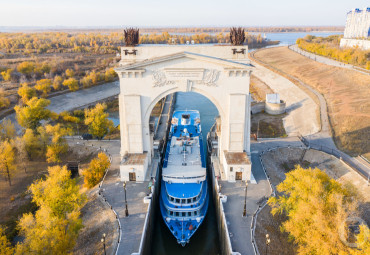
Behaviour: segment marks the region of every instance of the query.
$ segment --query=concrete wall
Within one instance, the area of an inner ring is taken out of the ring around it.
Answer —
[[[279,104],[265,102],[265,112],[272,115],[278,115],[284,113],[286,109],[286,105],[285,101],[282,100],[281,99]]]
[[[231,255],[233,254],[232,250],[231,241],[229,235],[226,219],[223,207],[223,205],[220,199],[219,187],[216,177],[215,179],[215,174],[213,165],[212,160],[213,156],[208,158],[210,173],[210,177],[212,186],[213,196],[214,201],[215,205],[216,214],[219,239],[221,254],[226,255]]]
[[[121,58],[120,65],[125,65],[128,61],[128,63],[147,60],[148,59],[159,57],[164,55],[168,55],[173,54],[180,52],[190,52],[208,56],[212,56],[217,58],[242,61],[249,63],[248,54],[248,45],[241,46],[221,45],[210,45],[206,46],[201,44],[189,45],[172,45],[164,44],[162,45],[138,45],[134,47],[121,47]],[[244,48],[244,53],[233,54],[233,49],[239,52]],[[126,54],[126,52],[130,53],[134,52],[132,51],[135,50],[135,54]]]
[[[358,46],[360,48],[364,50],[370,50],[370,40],[364,40],[354,39],[350,39],[342,38],[340,42],[340,47],[354,47]]]
[[[139,250],[138,253],[132,255],[150,255],[151,253],[152,242],[153,238],[152,236],[154,232],[153,228],[155,225],[154,221],[156,218],[156,213],[161,213],[155,209],[160,207],[158,207],[157,203],[159,202],[160,186],[161,181],[160,174],[160,170],[159,166],[157,167],[156,176],[157,176],[155,185],[153,191],[151,200],[150,200],[143,229],[142,237]]]
[[[260,103],[256,103],[251,106],[251,112],[252,114],[256,114],[264,111],[265,109],[265,102],[258,102]]]

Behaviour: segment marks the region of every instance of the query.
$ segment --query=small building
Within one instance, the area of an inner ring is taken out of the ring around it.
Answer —
[[[248,156],[245,152],[230,152],[224,151],[224,155],[225,155],[224,159],[223,164],[224,169],[226,169],[225,173],[226,175],[226,179],[230,182],[234,182],[238,180],[245,181],[250,181],[251,175],[251,164],[250,160]]]
[[[121,181],[131,181],[142,182],[145,180],[146,174],[146,170],[147,172],[149,162],[148,161],[147,152],[142,153],[126,154],[123,158],[121,162],[120,169],[120,173]]]

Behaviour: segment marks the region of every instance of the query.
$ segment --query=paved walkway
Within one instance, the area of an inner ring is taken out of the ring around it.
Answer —
[[[155,140],[159,140],[163,139],[166,135],[167,127],[166,123],[168,123],[170,113],[173,100],[174,94],[171,94],[166,97],[162,112],[162,113],[159,120],[158,125],[154,139]]]
[[[227,196],[227,202],[223,204],[231,242],[232,247],[234,252],[238,252],[243,255],[254,254],[254,248],[252,243],[251,226],[252,216],[258,208],[260,203],[264,201],[264,197],[269,197],[271,193],[270,187],[263,170],[259,157],[259,155],[262,151],[279,146],[281,147],[296,146],[303,146],[303,143],[296,137],[288,137],[290,138],[267,139],[259,139],[259,142],[251,142],[251,150],[252,172],[258,184],[248,184],[247,195],[247,217],[242,217],[244,207],[245,187],[245,182],[237,181],[236,183],[232,183],[225,181],[218,181],[221,185],[221,193]]]
[[[292,45],[288,46],[289,49],[294,51],[298,53],[315,61],[328,65],[345,68],[356,71],[361,73],[370,75],[370,71],[366,70],[362,68],[358,67],[348,64],[338,61],[322,56],[300,49],[297,44]]]
[[[307,135],[315,133],[319,131],[320,127],[316,117],[317,106],[311,97],[289,80],[260,65],[253,61],[251,62],[255,67],[252,74],[268,85],[274,92],[279,94],[281,99],[286,102],[286,109],[288,114],[283,120],[284,127],[288,136]]]
[[[125,206],[123,182],[120,179],[119,173],[120,159],[120,140],[108,141],[101,141],[93,140],[87,141],[76,139],[68,139],[69,144],[78,144],[86,146],[92,146],[98,149],[105,150],[112,158],[112,162],[102,186],[103,195],[111,206],[117,212],[121,226],[121,236],[117,254],[124,255],[135,253],[139,251],[143,228],[148,207],[148,204],[143,203],[143,199],[149,191],[148,186],[148,182],[139,183],[127,182],[126,191],[129,216],[125,217]],[[110,231],[117,231],[115,228]]]

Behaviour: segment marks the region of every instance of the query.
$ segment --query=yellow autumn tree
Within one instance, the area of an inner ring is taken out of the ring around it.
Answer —
[[[20,63],[17,67],[18,72],[19,72],[25,75],[29,75],[33,72],[35,68],[35,64],[32,62],[27,61]]]
[[[5,92],[3,88],[0,88],[0,108],[5,108],[9,106],[10,105],[10,101],[9,100],[6,96]]]
[[[82,227],[82,221],[80,218],[80,209],[86,200],[86,195],[79,193],[79,187],[74,179],[71,179],[71,174],[66,167],[55,166],[48,168],[48,175],[45,180],[38,180],[31,185],[29,189],[32,194],[32,201],[36,203],[39,207],[34,216],[32,213],[25,214],[20,220],[18,226],[20,231],[20,235],[24,237],[24,241],[16,245],[16,254],[67,254],[71,253],[76,241],[79,231]]]
[[[370,254],[370,230],[368,226],[364,224],[361,224],[359,228],[361,228],[357,236],[356,234],[356,240],[357,250],[353,250],[352,253],[352,254],[357,255],[366,255]]]
[[[16,170],[15,159],[14,147],[12,145],[9,141],[6,140],[0,143],[0,174],[7,178],[10,186],[11,186],[11,178]]]
[[[93,187],[100,182],[104,175],[106,170],[109,168],[110,164],[109,158],[108,157],[105,153],[101,152],[100,151],[97,158],[93,159],[90,163],[88,168],[83,171],[82,174],[84,177],[84,185],[89,188]]]
[[[54,216],[49,207],[42,207],[33,215],[30,213],[23,215],[18,224],[18,226],[20,235],[24,237],[24,241],[17,244],[15,255],[32,254],[70,254],[75,246],[79,231],[83,226],[79,211],[74,211],[70,213],[66,213],[66,217],[60,217]]]
[[[42,92],[42,96],[46,98],[49,92],[50,94],[52,82],[51,79],[42,79],[37,81],[35,87],[37,90]]]
[[[52,163],[62,162],[61,161],[60,156],[68,151],[68,145],[66,140],[64,136],[71,134],[71,130],[62,127],[61,124],[57,124],[53,126],[48,124],[45,128],[47,133],[52,137],[51,140],[51,144],[48,145],[47,148],[46,154],[47,162]]]
[[[105,75],[105,81],[109,82],[114,80],[115,78],[116,76],[117,78],[117,73],[115,72],[113,68],[109,68],[111,69],[106,70]]]
[[[36,181],[31,185],[29,189],[32,194],[32,201],[36,203],[39,207],[45,206],[51,209],[51,213],[56,216],[63,217],[66,213],[70,213],[77,210],[82,206],[86,199],[85,195],[81,193],[75,179],[72,179],[70,171],[68,170],[66,166],[54,166],[48,168],[48,177],[44,180],[40,179]]]
[[[63,82],[63,78],[61,76],[57,75],[54,77],[53,84],[54,91],[55,90],[59,90]]]
[[[339,254],[349,254],[352,249],[345,245],[340,238],[340,227],[347,217],[356,211],[357,203],[357,194],[355,188],[350,185],[343,185],[331,178],[324,172],[319,169],[304,169],[298,166],[293,170],[286,174],[286,179],[276,187],[280,195],[269,199],[268,203],[271,207],[271,214],[282,214],[286,215],[288,219],[281,225],[282,230],[288,232],[290,236],[294,238],[294,242],[298,244],[298,254],[320,254],[324,255]]]
[[[23,103],[27,103],[30,99],[36,96],[36,90],[34,89],[35,88],[29,87],[28,83],[22,83],[20,88],[18,90],[18,94],[22,99]]]
[[[69,79],[63,81],[63,86],[64,86],[68,87],[71,91],[75,91],[78,90],[79,87],[78,82],[77,80],[73,78],[69,78]]]
[[[14,124],[12,123],[10,119],[4,119],[0,124],[0,140],[7,140],[9,141],[15,137],[16,132]]]
[[[4,229],[0,226],[0,254],[5,255],[13,255],[14,253],[14,249],[11,245],[11,244],[7,238],[5,234],[5,233]]]
[[[87,125],[88,129],[91,134],[99,139],[101,139],[111,130],[113,130],[114,126],[113,122],[112,121],[108,119],[109,115],[109,114],[105,112],[107,105],[98,103],[94,108],[89,109],[85,109],[85,125]]]
[[[27,153],[29,159],[32,160],[35,156],[39,154],[39,142],[37,137],[32,129],[26,129],[22,139],[25,145],[25,149]]]
[[[10,81],[11,79],[11,75],[13,71],[12,69],[8,69],[5,71],[1,72],[2,78],[3,76],[4,81]]]
[[[45,108],[50,104],[50,101],[42,98],[40,99],[34,97],[28,101],[24,107],[18,105],[14,107],[16,114],[18,122],[22,127],[29,128],[35,130],[40,125],[40,121],[43,120],[49,119],[51,115],[51,111]]]
[[[67,77],[70,78],[74,77],[75,73],[74,73],[73,69],[67,69],[65,72]]]

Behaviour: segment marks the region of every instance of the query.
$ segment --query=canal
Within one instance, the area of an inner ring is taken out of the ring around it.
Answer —
[[[190,239],[190,243],[183,247],[178,244],[176,240],[166,226],[160,213],[159,203],[157,203],[155,211],[156,212],[153,229],[153,237],[152,241],[151,254],[156,255],[177,254],[175,255],[189,254],[193,255],[202,254],[220,254],[215,206],[211,195],[208,211],[205,219],[200,227]],[[178,92],[174,111],[175,110],[199,110],[201,118],[202,130],[204,141],[206,141],[206,136],[218,115],[218,111],[211,101],[205,97],[197,93],[191,92]],[[209,186],[209,194],[212,194],[212,190],[210,186],[210,182],[208,182]]]

